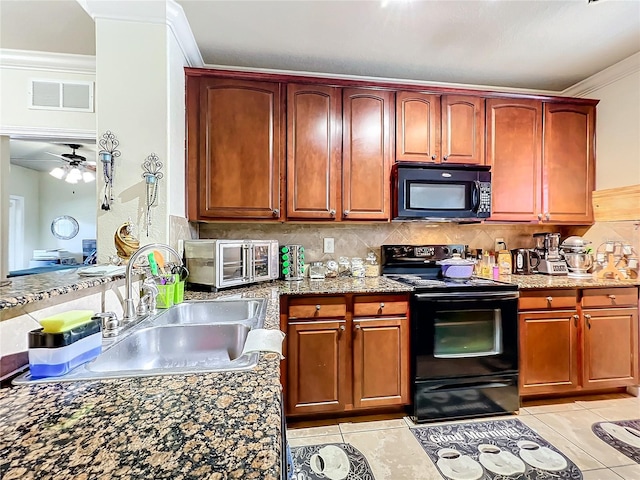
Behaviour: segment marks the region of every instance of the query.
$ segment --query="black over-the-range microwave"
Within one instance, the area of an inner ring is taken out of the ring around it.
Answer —
[[[393,166],[392,179],[393,220],[412,220],[416,219],[454,221],[476,221],[489,217],[491,213],[491,175],[489,166],[465,165],[440,165],[411,162],[398,162]]]

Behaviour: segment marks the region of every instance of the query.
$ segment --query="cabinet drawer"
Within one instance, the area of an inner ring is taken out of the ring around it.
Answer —
[[[346,301],[344,297],[313,297],[309,298],[294,298],[289,301],[288,312],[289,319],[294,318],[316,318],[339,317],[345,317],[346,313]]]
[[[625,287],[623,288],[589,289],[583,289],[581,305],[584,307],[605,307],[628,306],[638,306],[638,289],[634,287]]]
[[[368,297],[364,298],[356,298],[354,302],[354,317],[390,315],[401,316],[406,316],[408,311],[408,302],[395,297],[387,299],[378,297]]]
[[[548,290],[541,290],[530,292],[520,292],[519,305],[519,310],[536,310],[559,309],[575,309],[577,302],[577,291],[572,289],[552,289]]]

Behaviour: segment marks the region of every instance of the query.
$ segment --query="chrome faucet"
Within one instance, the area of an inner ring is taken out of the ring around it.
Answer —
[[[123,307],[124,311],[123,318],[123,324],[127,324],[136,321],[138,318],[134,304],[132,288],[132,273],[136,260],[143,254],[150,251],[164,249],[172,253],[178,261],[182,264],[182,259],[176,250],[166,244],[156,243],[141,246],[130,258],[125,270],[125,297]],[[146,294],[155,297],[157,293],[157,286],[154,293],[151,288],[147,289]],[[139,311],[144,315],[148,314],[148,311],[144,311],[146,306],[142,306]]]

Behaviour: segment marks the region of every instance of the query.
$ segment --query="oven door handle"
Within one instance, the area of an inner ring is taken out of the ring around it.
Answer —
[[[466,301],[479,300],[500,300],[517,299],[519,296],[519,292],[484,292],[480,293],[476,292],[457,292],[453,293],[418,293],[413,295],[418,301],[427,300],[442,302]]]
[[[435,391],[445,390],[449,391],[464,390],[471,388],[478,387],[485,388],[489,388],[508,387],[513,385],[506,382],[497,381],[489,382],[485,382],[481,381],[479,382],[472,382],[456,384],[444,384],[434,388],[430,391],[437,392]]]

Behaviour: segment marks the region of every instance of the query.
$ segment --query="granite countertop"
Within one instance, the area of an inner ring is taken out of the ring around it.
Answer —
[[[604,288],[609,287],[640,286],[640,279],[619,280],[609,279],[596,279],[592,277],[580,278],[565,276],[546,275],[540,274],[532,275],[507,275],[499,277],[501,281],[517,284],[521,290],[530,289],[569,288]]]
[[[281,472],[280,360],[275,353],[262,353],[256,369],[243,372],[227,372],[43,384],[0,389],[0,452],[0,470],[5,480],[33,478],[78,479],[86,478],[279,479]],[[291,294],[407,292],[411,288],[382,277],[362,279],[348,278],[322,281],[276,282],[221,292],[217,294],[187,291],[185,299],[237,297],[268,299],[265,328],[279,328],[279,295]]]

